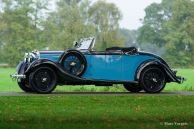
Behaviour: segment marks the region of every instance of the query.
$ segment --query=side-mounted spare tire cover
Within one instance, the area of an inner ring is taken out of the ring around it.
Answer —
[[[64,70],[65,71],[70,74],[77,76],[81,76],[85,71],[87,66],[87,62],[85,56],[80,52],[76,50],[72,50],[68,51],[69,52],[63,54],[61,58],[59,63],[61,64]]]

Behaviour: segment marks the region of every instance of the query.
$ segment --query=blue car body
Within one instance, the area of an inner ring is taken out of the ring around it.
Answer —
[[[142,55],[84,55],[87,61],[87,68],[83,75],[80,77],[87,79],[103,80],[107,80],[112,81],[110,80],[123,81],[135,81],[135,75],[138,68],[141,64],[148,60],[152,60],[159,61],[158,59],[152,56],[146,55],[148,56]],[[41,59],[46,59],[50,60],[54,62],[58,62],[63,52],[53,52],[52,54],[46,53],[41,53],[40,56]]]
[[[95,85],[100,86],[118,84],[127,84],[140,85],[141,82],[142,72],[145,72],[145,69],[151,67],[157,67],[156,69],[163,73],[165,77],[165,83],[174,82],[181,83],[184,79],[181,77],[176,76],[176,72],[172,70],[164,60],[160,57],[156,55],[149,53],[137,51],[137,49],[133,47],[127,48],[123,48],[117,47],[107,48],[106,51],[99,52],[97,51],[93,51],[92,49],[94,45],[94,39],[90,38],[77,43],[77,49],[69,49],[65,51],[42,51],[27,53],[24,62],[19,64],[17,74],[12,76],[17,78],[20,80],[27,80],[31,83],[32,78],[30,77],[35,74],[37,69],[41,67],[46,68],[51,68],[57,78],[56,84],[67,85]],[[155,80],[160,75],[157,75],[156,78],[152,78],[152,83],[157,83],[161,79]],[[46,80],[49,78],[43,78],[42,83]],[[21,83],[19,83],[20,88],[21,87]],[[33,86],[33,81],[32,84],[28,84]]]
[[[120,80],[125,81],[130,80],[128,81],[133,81],[136,79],[134,78],[139,65],[143,63],[144,61],[149,60],[155,59],[154,57],[148,56],[143,56],[133,55],[129,56],[125,55],[121,56],[122,55],[86,55],[87,63],[88,61],[88,66],[86,71],[83,75],[82,77],[84,78],[95,79],[116,80]]]

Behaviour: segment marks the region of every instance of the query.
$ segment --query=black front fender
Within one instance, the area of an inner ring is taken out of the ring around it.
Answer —
[[[50,60],[44,59],[40,59],[35,61],[31,64],[30,65],[25,72],[25,74],[30,74],[28,73],[33,72],[33,70],[37,68],[42,66],[46,66],[50,67],[54,69],[56,73],[59,73],[56,75],[60,75],[63,76],[64,79],[68,81],[77,82],[81,82],[85,81],[85,80],[78,77],[70,74],[63,70],[62,66],[58,63],[54,62]]]
[[[37,60],[31,63],[28,67],[25,72],[26,73],[24,74],[29,73],[36,68],[40,66],[46,65],[54,67],[55,67],[59,66],[54,62],[50,60],[46,59],[40,59],[38,60]]]
[[[170,67],[165,64],[160,62],[156,60],[148,60],[150,61],[146,61],[142,63],[139,67],[136,72],[135,79],[137,81],[139,81],[141,76],[142,71],[147,67],[152,66],[156,66],[162,69],[163,69],[163,70],[165,73],[167,78],[167,82],[173,82],[182,83],[183,79],[183,78],[176,76],[176,74],[172,69],[171,71]]]

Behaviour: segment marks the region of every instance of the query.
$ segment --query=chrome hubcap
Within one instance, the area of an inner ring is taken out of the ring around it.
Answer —
[[[153,78],[152,81],[156,83],[158,82],[156,78]]]
[[[42,78],[42,81],[43,83],[47,81],[47,78]]]
[[[71,67],[75,67],[76,65],[76,63],[75,62],[71,62],[70,65]]]

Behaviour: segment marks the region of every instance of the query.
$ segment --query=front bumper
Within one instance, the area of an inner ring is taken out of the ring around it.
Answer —
[[[13,74],[9,76],[13,79],[25,79],[27,77],[25,75],[19,74]]]
[[[22,69],[24,65],[27,65],[22,61],[17,65],[17,67],[16,67],[16,74],[11,74],[10,77],[14,80],[14,79],[17,79],[18,80],[18,79],[25,79],[27,77],[24,75],[24,70],[22,71]],[[22,71],[22,72],[21,71]]]

